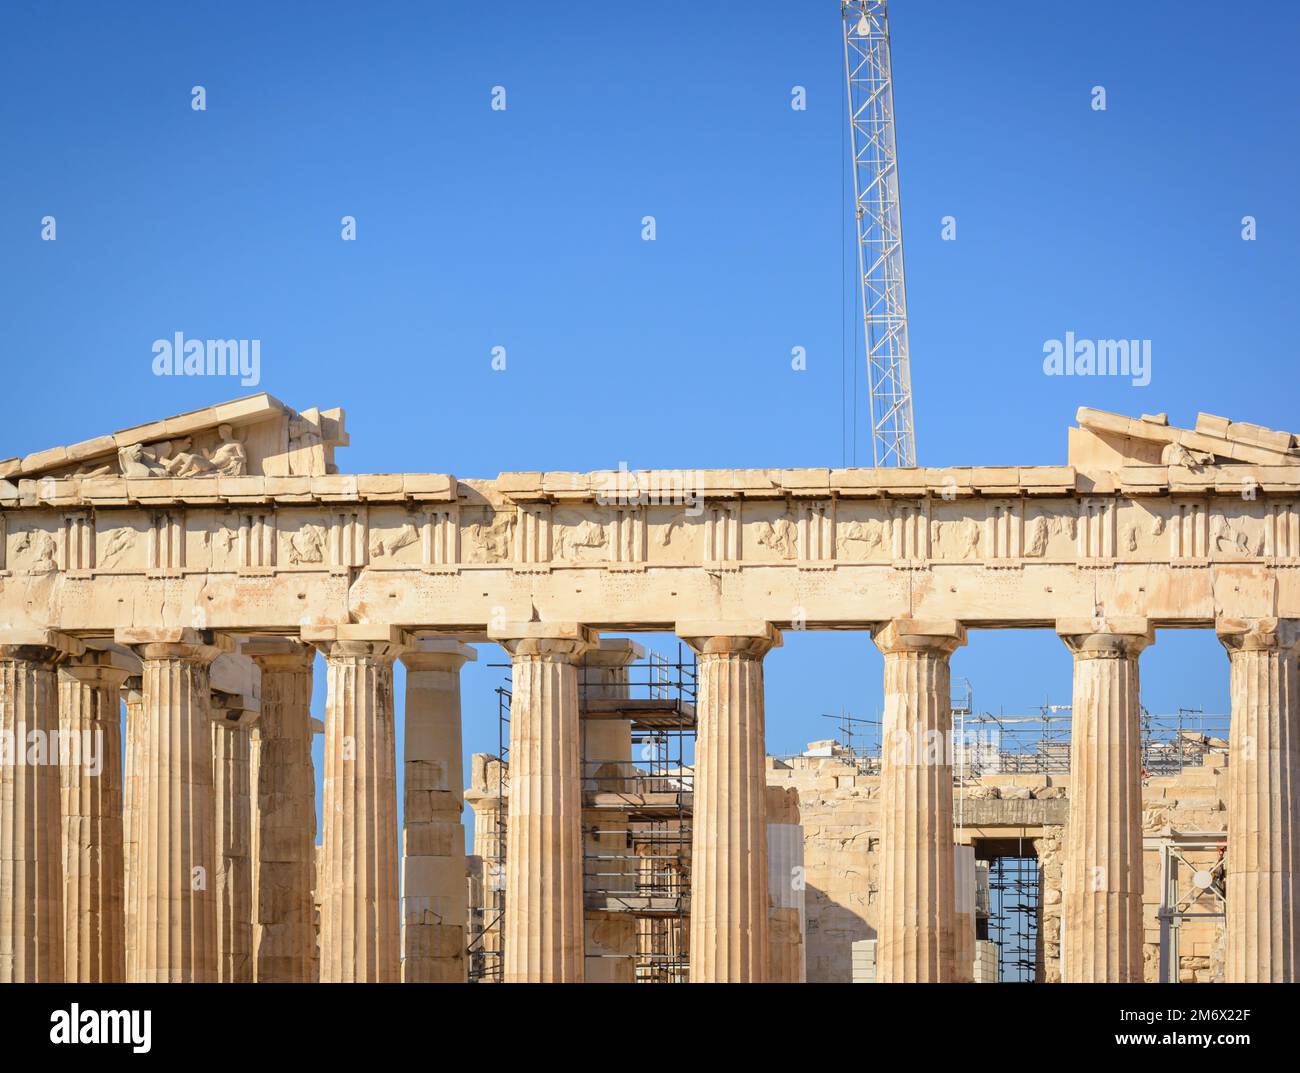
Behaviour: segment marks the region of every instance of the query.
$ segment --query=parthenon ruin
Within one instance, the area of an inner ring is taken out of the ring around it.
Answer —
[[[972,630],[1053,629],[1073,655],[1074,685],[1066,793],[1021,799],[1038,838],[1059,841],[1060,946],[1044,979],[1134,982],[1144,978],[1144,789],[1139,755],[1139,662],[1167,629],[1214,630],[1231,674],[1231,731],[1203,785],[1224,785],[1224,978],[1231,981],[1294,981],[1300,952],[1300,446],[1295,435],[1201,414],[1191,430],[1089,410],[1070,429],[1066,465],[947,469],[766,469],[502,474],[495,481],[446,474],[339,474],[333,457],[348,442],[342,410],[293,410],[264,393],[0,464],[0,981],[463,981],[469,972],[470,903],[463,811],[460,668],[495,641],[510,659],[509,801],[470,777],[477,846],[494,834],[491,808],[504,808],[504,905],[494,940],[505,982],[598,978],[601,953],[638,942],[636,924],[594,917],[584,896],[584,842],[634,838],[627,819],[595,819],[603,778],[616,776],[632,764],[623,673],[637,646],[612,635],[672,631],[695,653],[694,757],[674,788],[690,797],[688,930],[676,937],[694,982],[803,979],[799,912],[769,879],[771,828],[795,826],[860,775],[829,753],[838,780],[815,802],[791,797],[811,763],[769,761],[764,750],[764,658],[790,630],[864,630],[884,656],[883,750],[869,778],[878,883],[869,912],[875,980],[918,982],[972,979],[971,913],[958,878],[949,658]],[[322,832],[317,851],[311,703],[315,654],[326,666]],[[406,665],[401,831],[393,663]],[[609,760],[615,774],[584,772],[583,759]]]

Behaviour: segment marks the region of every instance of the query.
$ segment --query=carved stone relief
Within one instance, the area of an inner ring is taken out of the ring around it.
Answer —
[[[54,536],[42,530],[29,530],[20,534],[13,548],[16,565],[30,574],[44,575],[58,572],[59,568],[57,560],[58,545]]]
[[[370,553],[371,559],[393,558],[400,550],[417,544],[420,540],[420,533],[416,524],[410,520],[402,523],[397,530],[388,532],[371,531]]]
[[[99,568],[108,569],[121,565],[121,560],[133,549],[137,533],[131,526],[120,526],[111,529],[103,534],[103,543],[98,555]]]
[[[886,520],[868,519],[854,519],[842,523],[839,527],[837,550],[838,557],[849,560],[868,560],[888,557],[890,544],[892,540],[890,522]]]
[[[1264,554],[1265,535],[1261,521],[1246,514],[1231,518],[1227,513],[1214,512],[1210,519],[1210,553],[1217,558],[1234,558],[1259,557]]]
[[[246,450],[231,425],[223,424],[217,430],[218,442],[205,449],[193,449],[192,439],[188,437],[150,444],[132,444],[119,449],[117,461],[120,474],[129,478],[219,476],[239,476],[245,474],[247,462]],[[106,463],[89,464],[91,472],[79,474],[85,476],[106,476]]]
[[[556,514],[552,539],[554,558],[559,561],[594,561],[608,558],[608,538],[606,526],[598,522],[570,512]]]
[[[517,517],[514,511],[488,512],[491,520],[470,524],[465,531],[468,538],[469,561],[479,563],[495,563],[510,560],[512,553],[512,545],[517,524]]]
[[[932,523],[933,556],[938,559],[949,559],[970,560],[979,558],[981,553],[982,527],[973,517],[952,521],[937,521]]]
[[[288,538],[287,558],[290,565],[307,565],[323,563],[327,544],[327,531],[324,526],[306,522],[297,531],[287,534]]]
[[[756,541],[758,545],[767,548],[781,559],[792,560],[798,558],[799,546],[798,523],[787,513],[782,513],[773,519],[759,521],[756,528]]]

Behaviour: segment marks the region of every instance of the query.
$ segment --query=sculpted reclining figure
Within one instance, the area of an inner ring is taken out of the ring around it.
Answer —
[[[224,424],[217,429],[222,443],[208,452],[190,452],[191,440],[187,438],[150,445],[132,444],[120,449],[118,457],[122,475],[126,477],[144,477],[171,476],[181,478],[212,475],[239,476],[245,474],[246,452],[242,444],[235,438],[232,426]]]

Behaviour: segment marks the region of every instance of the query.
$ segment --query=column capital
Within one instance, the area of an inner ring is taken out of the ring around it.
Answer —
[[[1300,646],[1300,620],[1269,617],[1254,619],[1217,619],[1215,625],[1216,634],[1230,655],[1246,651],[1294,650]]]
[[[312,670],[317,650],[313,645],[288,637],[267,637],[259,636],[247,639],[240,645],[240,652],[254,661],[262,672],[305,672]]]
[[[301,627],[301,637],[303,641],[313,645],[327,658],[352,657],[364,658],[368,657],[389,660],[395,659],[411,646],[413,638],[406,630],[396,626],[377,624],[337,624]]]
[[[1119,616],[1112,617],[1097,616],[1087,619],[1062,619],[1057,621],[1055,630],[1077,659],[1119,659],[1135,657],[1154,641],[1154,633],[1147,618]]]
[[[531,656],[566,662],[576,662],[589,650],[598,644],[598,635],[588,627],[575,623],[514,622],[488,628],[488,637],[503,646],[511,656]]]
[[[79,639],[63,632],[44,628],[23,628],[0,629],[0,659],[53,664],[81,654],[86,646]]]
[[[488,811],[498,811],[503,808],[505,800],[504,796],[491,791],[468,787],[463,792],[464,801],[469,803],[476,813]]]
[[[136,672],[126,678],[120,688],[121,699],[126,705],[143,704],[143,678],[141,672]]]
[[[470,786],[465,789],[464,798],[478,811],[482,809],[498,809],[502,807],[505,794],[509,790],[508,771],[503,769],[503,763],[500,758],[492,754],[474,753],[471,758]]]
[[[890,620],[880,624],[872,630],[872,640],[884,655],[892,655],[912,652],[948,655],[966,643],[967,637],[966,627],[956,620],[936,619],[916,619],[908,617]]]
[[[412,640],[412,646],[402,653],[399,658],[408,671],[438,671],[457,672],[465,663],[478,661],[477,651],[472,647],[454,639],[417,637]]]
[[[209,664],[222,654],[235,651],[235,644],[231,638],[211,630],[185,627],[133,628],[116,629],[114,636],[115,642],[134,651],[141,659],[152,660],[172,659]]]
[[[210,697],[210,713],[213,724],[229,731],[246,730],[257,722],[260,716],[260,699],[243,694],[232,694],[214,690]]]
[[[761,620],[688,620],[676,622],[675,633],[699,655],[734,655],[752,659],[760,659],[772,649],[782,646],[782,632],[769,622]]]
[[[224,653],[211,664],[209,684],[210,690],[210,710],[214,722],[229,729],[245,729],[259,719],[261,707],[261,675],[259,667],[247,654]]]
[[[60,674],[73,678],[88,686],[120,691],[131,677],[140,674],[139,661],[121,650],[87,647],[81,654],[71,657],[60,665]]]
[[[644,646],[628,638],[600,638],[597,646],[585,653],[582,660],[584,666],[611,669],[622,668],[645,656]]]

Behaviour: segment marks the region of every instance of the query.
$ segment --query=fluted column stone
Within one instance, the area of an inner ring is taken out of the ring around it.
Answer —
[[[884,656],[884,700],[880,796],[882,839],[880,905],[877,938],[877,979],[881,982],[955,982],[963,978],[957,964],[958,948],[954,871],[951,711],[949,656],[966,641],[966,629],[956,621],[902,618],[887,622],[873,631],[873,640]]]
[[[51,756],[50,744],[58,745],[59,701],[55,666],[84,650],[81,641],[56,631],[37,629],[0,629],[0,955],[0,982],[61,982],[65,977],[61,805],[61,777],[57,753]]]
[[[1142,982],[1142,896],[1143,890],[1139,670],[1139,655],[1154,639],[1144,619],[1115,618],[1057,623],[1057,631],[1074,655],[1071,745],[1070,811],[1063,844],[1062,908],[1064,921],[1063,978],[1065,982]]]
[[[453,640],[422,638],[400,658],[407,669],[403,759],[404,775],[402,909],[402,978],[404,982],[459,983],[467,982],[468,917],[465,845],[460,673],[464,663],[478,659],[475,649]]]
[[[508,775],[500,758],[489,754],[475,753],[472,757],[470,785],[465,792],[465,799],[475,811],[474,836],[474,853],[481,871],[477,888],[479,899],[475,905],[481,912],[481,934],[473,950],[479,965],[479,982],[502,983],[502,939],[504,927],[504,824]]]
[[[316,645],[327,659],[327,692],[321,881],[320,981],[325,982],[397,982],[400,978],[399,859],[396,811],[396,757],[392,662],[409,646],[410,636],[398,628],[357,624],[302,629],[302,638]]]
[[[1230,755],[1228,769],[1228,846],[1226,858],[1227,942],[1225,975],[1228,982],[1297,982],[1300,965],[1300,667],[1300,620],[1220,620],[1216,630],[1230,658],[1231,696]]]
[[[255,817],[252,834],[253,896],[253,969],[255,982],[286,983],[311,982],[314,977],[315,934],[313,893],[316,883],[314,858],[315,818],[311,704],[315,648],[288,639],[258,638],[245,642],[241,650],[257,664],[261,674],[261,715],[252,729],[251,775]]]
[[[125,979],[136,980],[135,942],[139,931],[136,917],[138,902],[136,894],[139,873],[138,832],[137,818],[139,813],[141,779],[139,775],[144,703],[142,675],[134,674],[124,682],[120,694],[125,713],[125,739],[123,763],[123,834]]]
[[[234,649],[231,640],[211,631],[177,627],[117,630],[117,643],[131,648],[142,661],[143,706],[138,726],[134,775],[138,780],[138,812],[133,818],[136,866],[132,980],[139,982],[214,982],[218,979],[217,874],[220,864],[217,851],[209,667],[222,652]]]
[[[121,688],[138,666],[136,661],[121,651],[88,648],[83,654],[64,663],[58,670],[60,737],[65,747],[62,768],[65,981],[70,982],[123,982],[125,978],[125,936]]]
[[[243,655],[221,657],[213,666],[211,704],[213,716],[212,729],[216,839],[219,865],[217,875],[218,981],[224,983],[252,983],[254,979],[253,946],[253,812],[251,758],[251,729],[260,717],[260,677],[255,664]]]
[[[780,632],[767,622],[678,622],[676,632],[698,655],[697,731],[693,785],[690,966],[691,982],[765,982],[768,977],[768,892],[763,657],[782,642]]]
[[[504,646],[512,658],[509,773],[510,797],[506,825],[506,897],[504,927],[504,982],[582,982],[584,978],[584,942],[580,751],[576,664],[596,640],[591,631],[581,625],[531,622],[510,624],[489,631],[489,636]]]

